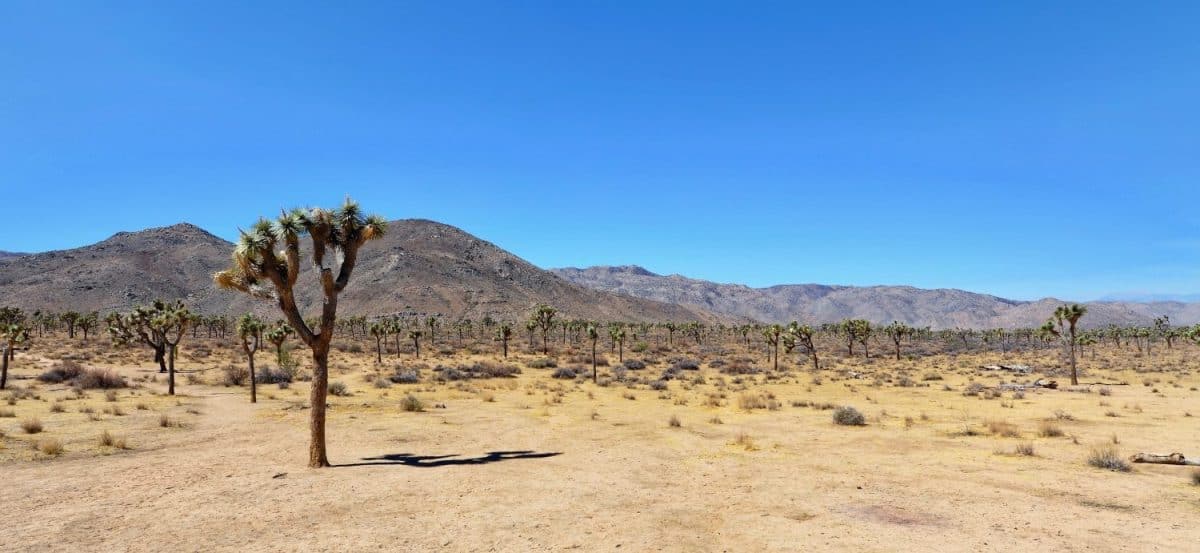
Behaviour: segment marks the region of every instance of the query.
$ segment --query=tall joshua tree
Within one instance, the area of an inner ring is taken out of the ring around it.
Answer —
[[[382,343],[389,333],[386,322],[378,322],[372,323],[369,328],[370,335],[375,338],[377,347],[377,364],[382,364]]]
[[[618,345],[618,359],[620,363],[623,363],[623,348],[626,337],[626,331],[623,327],[614,324],[609,327],[609,332],[612,343]]]
[[[781,335],[783,331],[782,327],[776,323],[763,329],[762,334],[769,347],[768,352],[768,356],[770,359],[773,348],[774,353],[774,361],[773,370],[778,371],[778,351]]]
[[[420,359],[420,339],[422,335],[422,331],[413,329],[415,330],[409,330],[407,334],[408,338],[413,341],[414,350],[414,354],[415,358]]]
[[[885,327],[884,331],[894,343],[895,347],[895,356],[896,360],[901,360],[901,342],[913,334],[914,330],[906,324],[895,320],[894,322]]]
[[[819,363],[817,351],[813,342],[814,330],[810,325],[800,325],[798,322],[794,321],[788,325],[787,331],[808,353],[812,362],[814,371],[819,369]]]
[[[597,358],[596,347],[599,334],[597,327],[594,323],[588,323],[586,327],[586,334],[591,343],[592,355],[593,377],[593,382],[597,383]]]
[[[1067,342],[1069,347],[1072,385],[1078,385],[1076,348],[1078,343],[1077,330],[1078,321],[1087,313],[1087,307],[1077,304],[1059,306],[1041,329],[1044,332],[1058,337]],[[1057,323],[1058,329],[1054,328]]]
[[[554,325],[554,319],[558,311],[548,305],[543,304],[536,307],[531,319],[541,331],[543,343],[543,354],[548,356],[548,336]]]
[[[263,332],[266,327],[265,323],[257,318],[253,314],[247,313],[238,320],[236,330],[244,352],[247,356],[250,382],[251,403],[256,403],[256,388],[255,355],[262,343]]]
[[[508,343],[513,333],[512,326],[508,323],[501,323],[496,330],[496,339],[502,343],[503,358],[507,359],[508,351]]]
[[[192,320],[191,314],[181,301],[169,303],[156,299],[150,306],[140,306],[125,314],[112,313],[106,319],[108,330],[116,344],[125,345],[140,342],[154,350],[154,360],[159,364],[160,372],[168,373],[168,393],[173,395],[175,388],[175,361],[178,344],[186,333],[187,326]]]
[[[0,326],[0,345],[3,345],[3,350],[0,354],[0,390],[5,389],[8,375],[9,364],[14,348],[28,339],[28,330],[23,324],[17,323],[11,323]]]
[[[328,361],[330,346],[336,324],[339,294],[347,287],[357,262],[359,250],[367,241],[381,237],[386,230],[386,222],[378,216],[364,216],[359,206],[348,198],[341,207],[334,209],[298,209],[284,213],[274,222],[261,219],[240,236],[230,268],[213,276],[219,287],[238,291],[260,298],[274,300],[301,341],[310,348],[313,362],[313,377],[310,394],[310,430],[309,467],[330,467],[326,451],[325,432],[328,385]],[[323,299],[320,317],[315,328],[307,323],[297,305],[295,288],[301,269],[300,241],[305,235],[312,239],[311,260],[317,274]]]

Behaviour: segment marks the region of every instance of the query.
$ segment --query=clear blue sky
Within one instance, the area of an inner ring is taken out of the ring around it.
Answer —
[[[36,251],[79,246],[125,230],[189,221],[232,239],[236,228],[288,205],[336,204],[347,193],[388,218],[426,217],[456,225],[542,266],[640,264],[656,271],[752,285],[799,282],[957,287],[1022,299],[1047,295],[1081,300],[1121,291],[1200,292],[1200,4],[1193,2],[494,2],[328,2],[6,2],[0,3],[0,250]]]

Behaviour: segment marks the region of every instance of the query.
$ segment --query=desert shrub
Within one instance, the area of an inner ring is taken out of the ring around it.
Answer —
[[[1120,472],[1130,472],[1131,466],[1122,458],[1114,447],[1106,445],[1096,447],[1091,450],[1087,459],[1087,463],[1091,466],[1098,468]]]
[[[963,396],[976,396],[985,390],[986,388],[982,383],[976,382],[972,382],[966,386],[963,391]]]
[[[403,411],[410,412],[423,412],[425,409],[423,401],[414,395],[412,394],[408,394],[401,400],[400,404]]]
[[[670,367],[662,372],[659,379],[664,381],[669,380],[680,378],[681,374],[680,370],[674,367]]]
[[[643,341],[639,341],[632,345],[630,350],[635,353],[641,353],[646,351],[650,348],[647,343]]]
[[[1111,396],[1112,392],[1111,388],[1107,387],[1100,387],[1098,390],[1099,395],[1104,396]]]
[[[74,380],[83,372],[84,368],[76,362],[69,360],[63,360],[56,364],[46,371],[37,377],[37,380],[48,383],[61,383],[67,381]]]
[[[733,375],[745,375],[758,374],[764,371],[761,369],[754,367],[748,362],[743,360],[738,360],[723,366],[719,370],[722,374]]]
[[[668,389],[668,383],[664,380],[658,380],[652,381],[649,385],[652,390],[661,391]]]
[[[668,426],[675,428],[681,427],[681,422],[677,415],[672,414],[668,422]]]
[[[1018,444],[1015,448],[1014,452],[1019,455],[1026,456],[1035,456],[1034,446],[1030,443],[1026,442]]]
[[[61,455],[65,450],[61,441],[55,438],[45,438],[37,442],[37,449],[42,453],[46,455],[55,456]]]
[[[415,384],[420,382],[421,378],[420,374],[421,370],[420,367],[407,368],[398,366],[393,374],[388,377],[391,382],[401,384]]]
[[[1006,421],[990,420],[985,423],[990,433],[1004,437],[1019,437],[1020,435],[1019,431],[1015,425]]]
[[[526,367],[533,369],[540,369],[557,368],[557,362],[554,358],[544,357],[542,358],[535,359],[526,363]]]
[[[328,392],[332,395],[340,397],[344,397],[353,395],[345,383],[338,381],[336,381],[329,383]]]
[[[521,369],[514,365],[505,365],[487,361],[480,361],[472,364],[449,367],[439,365],[433,369],[438,380],[447,381],[514,377],[521,373]]]
[[[51,413],[61,413],[65,412],[65,408],[61,403],[57,401],[51,405],[49,409]]]
[[[575,368],[562,367],[557,369],[551,374],[552,378],[561,379],[573,379],[577,376]]]
[[[645,369],[646,365],[644,361],[633,359],[628,360],[624,361],[623,365],[625,369],[630,370],[640,370]]]
[[[909,377],[906,375],[901,377],[896,381],[896,386],[901,387],[911,387],[915,386],[915,382]]]
[[[699,370],[700,366],[697,361],[689,359],[680,359],[673,362],[670,369],[692,371]]]
[[[383,378],[374,378],[373,381],[373,385],[375,388],[382,389],[390,388],[391,384],[390,380]]]
[[[922,376],[922,380],[927,381],[939,381],[944,378],[939,374],[934,372],[929,372]]]
[[[833,422],[838,425],[853,426],[863,426],[866,424],[864,415],[854,407],[850,406],[842,406],[835,409],[832,416]]]
[[[223,368],[223,384],[227,386],[242,386],[249,380],[249,372],[248,368],[238,365],[230,365]]]
[[[1192,484],[1196,486],[1200,486],[1200,468],[1192,472],[1191,477]]]
[[[42,432],[44,428],[42,422],[36,418],[29,418],[21,421],[20,426],[25,433],[30,434],[36,434]]]
[[[1064,435],[1063,430],[1058,425],[1051,421],[1043,421],[1039,424],[1038,433],[1039,437],[1060,437]]]
[[[708,363],[708,367],[715,369],[719,369],[727,364],[723,359],[714,359]]]
[[[264,366],[256,370],[256,379],[258,384],[289,384],[296,379],[296,369],[294,365],[290,367],[286,365],[273,369],[268,366]]]
[[[0,408],[0,418],[14,418],[16,415],[14,411],[10,409],[4,408]]]

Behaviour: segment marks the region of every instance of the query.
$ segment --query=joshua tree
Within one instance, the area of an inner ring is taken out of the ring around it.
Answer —
[[[1057,308],[1050,319],[1044,324],[1041,330],[1068,342],[1071,367],[1071,373],[1072,385],[1078,385],[1076,351],[1078,342],[1077,331],[1077,322],[1087,313],[1087,307],[1077,304],[1068,305],[1063,305]],[[1054,328],[1057,323],[1057,329]]]
[[[513,333],[511,325],[508,323],[502,323],[496,330],[496,339],[502,343],[503,358],[507,359],[508,351],[508,343]]]
[[[863,346],[865,357],[869,358],[868,341],[872,333],[872,329],[869,321],[858,319],[850,319],[842,322],[838,327],[839,332],[847,342],[849,355],[853,356],[853,345],[856,341]]]
[[[529,349],[532,350],[535,348],[535,341],[534,343],[535,332],[537,328],[537,322],[531,319],[526,322],[525,327],[527,331],[529,339]]]
[[[661,326],[668,331],[668,346],[673,347],[673,334],[678,329],[677,325],[673,322],[667,322]]]
[[[99,321],[99,312],[93,311],[81,316],[76,323],[79,329],[83,334],[83,339],[86,343],[88,339],[90,331],[98,325]]]
[[[178,344],[186,333],[187,327],[192,319],[191,314],[181,301],[167,303],[161,300],[155,300],[149,307],[141,306],[124,315],[113,313],[106,318],[108,329],[115,343],[123,345],[140,342],[152,348],[161,372],[168,372],[168,393],[174,396],[175,386],[175,362]]]
[[[284,351],[283,347],[286,342],[287,338],[295,332],[285,321],[277,321],[274,327],[265,333],[265,338],[275,347],[277,364],[281,367],[285,364]]]
[[[371,336],[375,338],[377,347],[377,364],[382,364],[382,342],[388,334],[387,322],[376,322],[371,324],[369,330]]]
[[[598,329],[594,323],[588,323],[586,327],[586,334],[591,343],[592,355],[593,377],[593,383],[597,382],[597,359],[596,346],[599,335]]]
[[[609,332],[612,343],[619,346],[618,355],[619,362],[623,363],[623,347],[626,336],[626,330],[622,327],[618,325],[611,325],[609,328]]]
[[[256,403],[256,389],[255,354],[260,347],[266,324],[248,312],[238,320],[236,330],[241,342],[242,348],[248,359],[250,386],[251,403]]]
[[[387,222],[376,216],[364,216],[359,206],[348,198],[342,207],[330,210],[323,209],[295,210],[281,215],[274,223],[261,218],[247,233],[242,231],[231,268],[216,274],[213,279],[223,288],[235,290],[260,298],[274,300],[301,341],[311,349],[313,362],[313,377],[310,394],[310,432],[309,467],[330,467],[326,451],[325,430],[328,383],[328,356],[336,322],[339,295],[348,285],[362,245],[383,235]],[[306,322],[295,301],[295,287],[301,271],[300,240],[305,234],[311,238],[311,254],[323,297],[319,328],[315,329]]]
[[[543,342],[543,355],[548,354],[548,335],[554,324],[554,319],[557,313],[557,310],[545,304],[538,305],[530,319],[541,331]]]
[[[884,332],[891,338],[895,345],[895,356],[896,360],[901,360],[901,345],[902,341],[910,337],[913,333],[914,329],[905,324],[898,321],[895,321],[884,328]]]
[[[817,352],[813,342],[814,329],[808,325],[800,325],[794,320],[788,327],[787,332],[801,345],[807,350],[811,359],[814,371],[819,369],[819,364]]]
[[[422,335],[422,331],[413,329],[415,330],[409,330],[407,334],[409,339],[412,340],[414,348],[414,354],[415,358],[420,359],[420,344],[419,342]]]
[[[440,325],[439,319],[435,316],[430,316],[425,320],[425,324],[429,331],[429,343],[431,348],[435,345],[436,337],[436,330]]]
[[[22,323],[10,323],[0,326],[0,342],[5,347],[0,357],[0,390],[6,389],[6,385],[10,360],[13,358],[13,352],[16,346],[26,341],[28,337],[28,330]]]
[[[774,361],[773,370],[778,371],[778,350],[780,341],[780,337],[783,331],[782,327],[776,323],[763,329],[762,333],[768,345],[768,357],[771,358],[772,348],[774,351]]]

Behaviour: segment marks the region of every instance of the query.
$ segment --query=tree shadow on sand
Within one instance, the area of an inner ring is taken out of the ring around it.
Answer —
[[[546,458],[561,455],[561,452],[535,452],[527,451],[494,451],[478,457],[460,458],[458,454],[427,456],[415,455],[407,453],[387,454],[375,457],[362,458],[362,462],[334,465],[338,467],[376,466],[381,465],[401,465],[426,468],[459,465],[479,465],[508,460],[519,459],[531,459]]]

